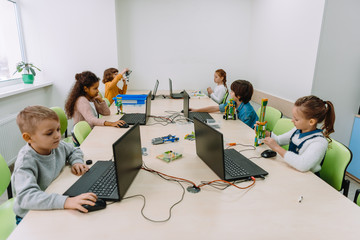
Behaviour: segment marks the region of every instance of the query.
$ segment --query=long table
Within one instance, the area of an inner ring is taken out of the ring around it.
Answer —
[[[136,197],[109,204],[106,209],[86,214],[73,210],[30,211],[8,239],[182,239],[360,239],[360,208],[311,172],[302,173],[292,168],[279,156],[270,159],[258,158],[266,146],[259,146],[254,150],[249,146],[238,145],[234,148],[270,173],[264,180],[258,179],[253,187],[242,190],[232,187],[221,190],[208,186],[202,187],[200,192],[196,193],[185,192],[184,199],[172,209],[170,221],[159,223],[148,221],[140,214],[144,199]],[[147,167],[171,175],[187,179],[199,184],[203,181],[219,179],[195,153],[195,141],[184,140],[184,135],[193,132],[193,124],[182,121],[162,126],[152,117],[147,125],[140,128],[142,146],[147,148],[148,156],[143,156],[143,160]],[[154,174],[140,170],[125,197],[141,194],[146,197],[144,215],[154,220],[168,219],[170,207],[182,198],[183,190],[179,183],[167,181]],[[109,127],[95,127],[81,146],[85,159],[100,160],[108,160],[112,158],[112,143],[128,130]],[[211,114],[220,124],[220,131],[224,134],[225,143],[234,142],[247,145],[254,145],[254,131],[239,120],[223,120],[221,112]],[[180,111],[183,107],[183,100],[165,99],[161,97],[152,101],[152,116],[170,115],[164,111]],[[79,178],[70,172],[70,167],[65,167],[60,175],[45,192],[61,194]],[[169,163],[159,160],[155,156],[167,150],[181,151],[184,157]],[[180,138],[179,142],[151,145],[151,138],[165,136],[169,134],[175,135]],[[191,98],[190,107],[199,107],[214,104],[209,98]],[[111,106],[112,115],[104,118],[110,120],[119,119],[114,106]],[[135,109],[124,105],[124,112],[138,111],[142,108]],[[246,187],[252,182],[242,182],[236,185]],[[182,183],[185,188],[191,185]]]

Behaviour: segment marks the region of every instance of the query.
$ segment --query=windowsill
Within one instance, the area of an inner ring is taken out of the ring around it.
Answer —
[[[32,84],[25,84],[21,82],[13,85],[2,87],[0,87],[0,99],[18,94],[30,91],[41,88],[45,87],[50,86],[53,84],[51,81],[36,81]]]

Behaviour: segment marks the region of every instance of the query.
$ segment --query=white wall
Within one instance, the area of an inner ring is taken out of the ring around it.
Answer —
[[[98,77],[102,78],[104,70],[109,67],[117,66],[117,52],[115,18],[115,2],[112,0],[78,0],[74,1],[70,0],[57,1],[35,0],[23,0],[18,2],[20,3],[28,60],[32,62],[42,70],[38,77],[42,79],[54,81],[51,103],[47,102],[42,105],[57,105],[63,107],[66,98],[70,89],[75,81],[74,74],[87,70],[94,72]],[[103,90],[103,83],[101,87]]]
[[[251,0],[228,0],[224,1],[212,0],[185,0],[181,1],[175,0],[116,0],[119,59],[120,68],[128,67],[133,70],[132,76],[129,87],[131,89],[152,89],[157,78],[160,82],[159,89],[168,89],[168,77],[172,78],[174,89],[204,89],[209,86],[213,86],[213,74],[216,69],[223,68],[228,74],[229,82],[241,78],[247,78],[248,72],[249,44],[251,4]]]
[[[321,36],[312,93],[326,100],[332,101],[335,106],[336,115],[335,128],[335,133],[330,136],[347,145],[349,144],[350,137],[355,114],[357,114],[360,103],[360,30],[359,26],[360,20],[360,1],[356,0],[344,0],[340,1],[334,0],[327,0],[324,16],[324,21]]]
[[[287,100],[294,101],[298,98],[310,94],[311,90],[316,59],[324,6],[324,0],[254,0],[252,3],[252,27],[250,55],[250,79],[254,84],[255,88]]]

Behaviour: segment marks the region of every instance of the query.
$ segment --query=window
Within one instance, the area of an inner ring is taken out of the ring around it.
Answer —
[[[17,4],[15,1],[9,0],[0,0],[0,83],[10,80],[14,80],[22,77],[19,73],[13,74],[16,70],[16,66],[18,62],[22,61],[26,61],[26,57],[25,53],[24,42],[22,36],[22,31],[20,17]]]

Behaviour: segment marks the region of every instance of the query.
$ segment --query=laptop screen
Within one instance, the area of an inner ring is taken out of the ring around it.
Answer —
[[[145,117],[146,118],[145,122],[147,123],[151,114],[151,98],[152,94],[151,91],[150,91],[147,96],[146,101]]]
[[[122,199],[136,176],[142,165],[141,139],[140,138],[140,129],[139,124],[136,124],[130,129],[116,141],[113,145],[114,161],[117,174],[118,189],[120,201]]]
[[[221,179],[225,179],[224,159],[223,134],[211,127],[194,117],[194,121],[196,148],[196,153]]]
[[[157,79],[154,87],[153,95],[154,97],[155,98],[157,91],[159,83],[159,82]]]
[[[172,94],[172,81],[169,77],[169,83],[170,97]]]
[[[189,118],[189,98],[190,98],[187,92],[184,89],[183,97],[184,95],[183,108],[183,112],[185,117],[188,118]]]

